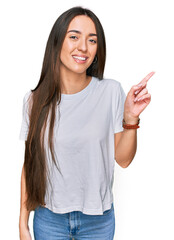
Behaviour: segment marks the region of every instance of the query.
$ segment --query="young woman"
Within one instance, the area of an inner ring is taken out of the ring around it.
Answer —
[[[146,88],[147,82],[154,72],[149,73],[138,85],[133,86],[126,97],[120,83],[115,80],[103,78],[106,53],[105,38],[103,29],[99,20],[92,11],[80,7],[76,7],[68,10],[59,17],[52,28],[47,44],[40,79],[35,89],[30,91],[24,96],[23,107],[23,118],[20,135],[21,139],[25,140],[25,157],[21,180],[21,206],[19,223],[20,235],[20,240],[31,240],[28,222],[30,212],[34,209],[34,220],[33,225],[35,240],[80,239],[95,239],[106,240],[113,239],[115,230],[115,220],[112,190],[115,160],[121,167],[126,168],[132,161],[136,152],[137,131],[140,114],[150,102],[151,97]]]

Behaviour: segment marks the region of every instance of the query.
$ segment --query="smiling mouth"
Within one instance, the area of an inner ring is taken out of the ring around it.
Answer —
[[[88,57],[74,56],[72,56],[75,61],[79,63],[83,63],[87,61]]]

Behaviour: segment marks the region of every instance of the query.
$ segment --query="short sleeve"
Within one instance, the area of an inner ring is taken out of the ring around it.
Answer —
[[[21,126],[19,137],[20,140],[24,140],[26,141],[27,139],[29,127],[29,103],[28,105],[29,99],[30,94],[31,96],[31,91],[30,91],[26,93],[23,99],[22,117],[22,121]]]
[[[126,97],[126,95],[120,83],[119,82],[117,89],[116,97],[115,101],[116,101],[115,105],[115,109],[114,126],[114,133],[122,132],[123,130],[122,124],[124,112],[124,105]]]

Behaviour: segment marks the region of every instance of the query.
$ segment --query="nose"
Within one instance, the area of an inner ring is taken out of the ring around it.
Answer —
[[[79,42],[78,41],[78,46],[77,47],[79,51],[81,51],[86,52],[87,50],[87,44],[86,39],[81,38]]]

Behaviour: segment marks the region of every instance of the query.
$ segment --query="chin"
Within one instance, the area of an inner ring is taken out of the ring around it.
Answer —
[[[70,70],[75,73],[80,74],[86,73],[86,72],[88,68],[89,67],[85,68],[81,69],[83,68],[77,68]]]

